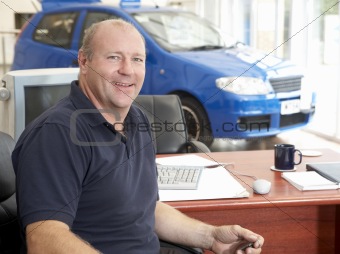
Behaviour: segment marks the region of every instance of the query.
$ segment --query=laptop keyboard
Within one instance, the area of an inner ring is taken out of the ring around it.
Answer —
[[[161,190],[168,189],[181,189],[192,190],[197,189],[201,174],[204,167],[202,166],[195,166],[161,165],[157,164],[158,178],[158,188]]]

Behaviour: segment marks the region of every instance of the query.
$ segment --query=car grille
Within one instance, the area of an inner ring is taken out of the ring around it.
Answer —
[[[265,130],[269,131],[271,119],[270,115],[263,115],[261,116],[256,116],[240,117],[238,120],[238,128],[241,129],[243,130],[241,131],[261,131]]]
[[[284,127],[291,126],[304,123],[307,121],[308,114],[300,113],[294,113],[296,114],[286,115],[281,115],[280,122],[280,128]]]
[[[301,84],[302,76],[296,76],[292,77],[276,78],[274,78],[269,80],[269,81],[273,88],[276,94],[277,93],[288,92],[300,90],[301,88]]]

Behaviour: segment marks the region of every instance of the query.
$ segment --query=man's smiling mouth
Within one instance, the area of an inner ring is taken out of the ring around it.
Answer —
[[[112,82],[113,85],[123,87],[129,87],[133,85],[134,84],[128,83],[114,82]]]

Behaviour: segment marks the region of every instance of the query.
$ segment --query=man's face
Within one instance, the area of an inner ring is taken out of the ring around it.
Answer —
[[[81,84],[85,93],[98,109],[118,110],[118,112],[127,112],[134,100],[140,92],[144,80],[145,72],[145,46],[141,37],[137,31],[131,28],[115,26],[110,23],[105,23],[100,25],[94,36],[91,46],[92,46],[93,56],[91,60],[85,58],[84,54],[80,53],[80,60],[84,59],[81,65],[81,73],[85,78],[84,84]]]

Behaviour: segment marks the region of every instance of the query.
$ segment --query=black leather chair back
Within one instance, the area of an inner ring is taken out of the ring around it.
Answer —
[[[190,152],[210,152],[210,150],[201,142],[189,140],[188,134],[181,102],[177,95],[139,95],[134,102],[146,115],[150,123],[151,132],[153,136],[154,143],[157,154],[187,153]]]
[[[177,153],[183,150],[187,140],[188,139],[186,130],[184,124],[184,116],[178,96],[174,95],[141,95],[136,98],[135,103],[146,115],[150,123],[151,130],[155,144],[157,153]]]
[[[8,135],[0,131],[0,254],[10,254],[19,253],[19,227],[17,219],[17,210],[15,192],[15,175],[12,164],[11,158],[11,154],[13,150],[15,145],[15,141]]]

